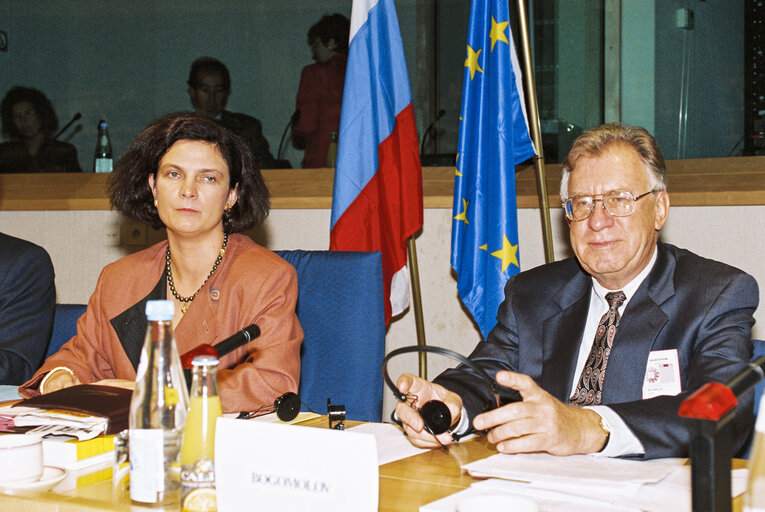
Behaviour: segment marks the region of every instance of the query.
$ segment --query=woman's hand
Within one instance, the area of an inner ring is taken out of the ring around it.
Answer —
[[[47,393],[73,386],[81,383],[74,373],[70,369],[63,367],[58,367],[50,371],[43,380],[40,386],[40,393]]]

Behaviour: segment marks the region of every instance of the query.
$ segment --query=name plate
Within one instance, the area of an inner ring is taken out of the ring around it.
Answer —
[[[310,510],[314,512],[377,511],[379,482],[376,441],[373,435],[353,432],[224,418],[219,418],[216,425],[215,457],[217,504],[219,512],[249,512],[253,510]]]

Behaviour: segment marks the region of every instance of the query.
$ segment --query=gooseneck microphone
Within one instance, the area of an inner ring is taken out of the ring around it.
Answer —
[[[298,123],[300,118],[300,110],[298,109],[293,113],[284,130],[281,138],[279,147],[277,153],[277,159],[282,159],[283,157],[282,151],[285,138],[290,127]]]
[[[429,135],[432,131],[436,124],[440,119],[440,118],[444,116],[446,112],[444,109],[440,109],[437,114],[435,118],[427,128],[423,135],[420,151],[421,156],[424,152],[425,144]]]
[[[68,129],[71,125],[82,117],[80,112],[77,112],[72,118],[64,127],[59,130],[53,138],[54,140],[58,139],[59,136]]]
[[[252,324],[247,327],[239,331],[213,346],[206,344],[202,344],[183,354],[181,357],[182,368],[189,371],[192,367],[192,362],[195,357],[201,355],[210,355],[219,358],[246,344],[256,338],[261,334],[258,325]]]

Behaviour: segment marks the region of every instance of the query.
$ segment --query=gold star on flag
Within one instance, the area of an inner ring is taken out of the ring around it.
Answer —
[[[468,45],[467,47],[468,55],[465,61],[464,67],[468,67],[470,70],[471,80],[473,80],[476,69],[482,73],[483,71],[478,63],[478,59],[482,50],[483,49],[479,49],[477,53]]]
[[[468,220],[466,216],[469,202],[465,199],[464,198],[462,199],[463,205],[463,211],[454,217],[454,220],[459,220],[463,221],[467,224],[469,224]]]
[[[503,248],[491,253],[492,256],[496,257],[502,261],[502,265],[501,272],[504,272],[511,263],[519,267],[517,256],[518,245],[512,245],[507,238],[506,235],[503,235]]]
[[[505,34],[505,30],[510,22],[497,23],[492,15],[492,26],[490,31],[491,45],[491,50],[492,52],[497,40],[510,44]]]

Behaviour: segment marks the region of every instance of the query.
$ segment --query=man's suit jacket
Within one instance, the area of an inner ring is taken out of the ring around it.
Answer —
[[[42,362],[51,335],[56,298],[53,266],[49,256],[45,249],[26,241],[0,233],[0,384],[18,385],[28,379]]]
[[[645,458],[687,455],[690,436],[683,419],[677,415],[678,406],[691,393],[708,381],[726,382],[744,368],[752,356],[751,329],[759,295],[756,282],[752,277],[730,266],[700,257],[686,250],[659,243],[656,263],[624,310],[609,359],[603,386],[602,403],[617,412],[645,447]],[[580,343],[587,316],[592,280],[572,258],[516,274],[505,286],[505,299],[498,310],[498,323],[485,342],[479,344],[470,357],[493,377],[498,370],[511,370],[530,375],[538,385],[563,402],[567,402],[570,395]],[[642,387],[650,351],[677,349],[682,389],[679,395],[642,399]],[[468,369],[460,368],[444,372],[436,381],[461,395],[471,419],[481,411],[488,398],[487,386]],[[753,424],[752,395],[750,391],[739,403],[734,421],[734,443],[738,449],[746,440]],[[518,400],[517,393],[506,391],[502,399]]]
[[[229,129],[244,139],[253,154],[257,160],[261,169],[265,169],[274,168],[275,164],[274,158],[270,151],[268,142],[262,133],[262,125],[259,120],[246,114],[229,112],[224,110],[221,114],[220,124]]]

